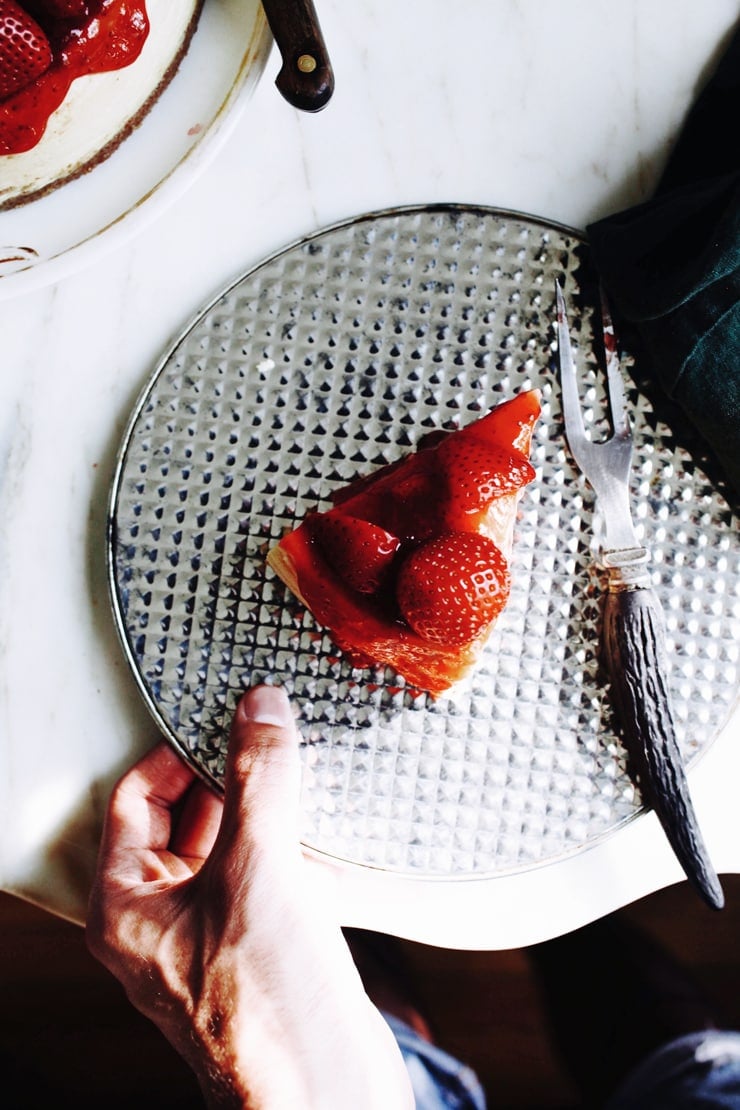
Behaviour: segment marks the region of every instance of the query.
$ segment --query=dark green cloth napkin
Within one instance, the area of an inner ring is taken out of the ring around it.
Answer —
[[[740,494],[740,30],[736,30],[726,53],[690,111],[652,199],[587,227],[593,260],[609,296],[615,317],[628,326],[631,346],[643,372],[647,372],[691,420],[713,452],[734,492]]]

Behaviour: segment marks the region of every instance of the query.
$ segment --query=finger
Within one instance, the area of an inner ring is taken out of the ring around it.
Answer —
[[[162,851],[168,848],[172,832],[172,816],[174,808],[180,803],[195,780],[195,773],[167,743],[160,742],[128,771],[114,787],[108,805],[101,843],[100,855],[106,866],[111,867],[117,858],[131,857],[141,851]]]
[[[243,696],[236,709],[230,735],[225,776],[224,813],[219,840],[219,847],[259,845],[263,850],[298,844],[297,824],[300,771],[297,729],[288,699],[281,687],[256,686]]]
[[[210,854],[217,835],[221,820],[223,808],[223,798],[204,783],[198,780],[191,788],[185,798],[170,840],[170,851],[191,861],[203,860]]]

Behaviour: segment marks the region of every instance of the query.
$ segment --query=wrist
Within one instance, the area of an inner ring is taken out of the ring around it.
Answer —
[[[366,999],[357,1020],[341,1021],[318,1040],[312,1022],[299,1032],[272,1011],[263,1015],[263,1021],[250,1021],[238,1039],[233,1026],[225,1033],[219,1022],[210,1022],[190,1062],[196,1074],[207,1106],[214,1110],[340,1110],[412,1110],[414,1103],[407,1071],[390,1028],[372,1004]]]

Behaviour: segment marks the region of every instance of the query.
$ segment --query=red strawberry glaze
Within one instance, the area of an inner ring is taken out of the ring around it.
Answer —
[[[0,155],[17,154],[31,149],[41,140],[51,115],[63,102],[73,81],[78,77],[120,69],[133,63],[140,54],[149,32],[149,23],[145,0],[100,0],[87,6],[93,14],[81,26],[46,15],[38,17],[52,45],[52,63],[48,70],[29,85],[0,102]]]

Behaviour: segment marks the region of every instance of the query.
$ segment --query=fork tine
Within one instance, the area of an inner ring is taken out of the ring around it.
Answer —
[[[585,428],[581,410],[576,371],[570,339],[566,311],[565,300],[560,283],[556,278],[557,321],[558,349],[560,369],[563,410],[566,434],[572,451],[576,453],[579,442],[586,439]]]
[[[631,428],[627,408],[614,328],[607,298],[602,284],[600,290],[602,323],[606,365],[607,384],[613,431],[614,435],[623,438],[630,438]]]

